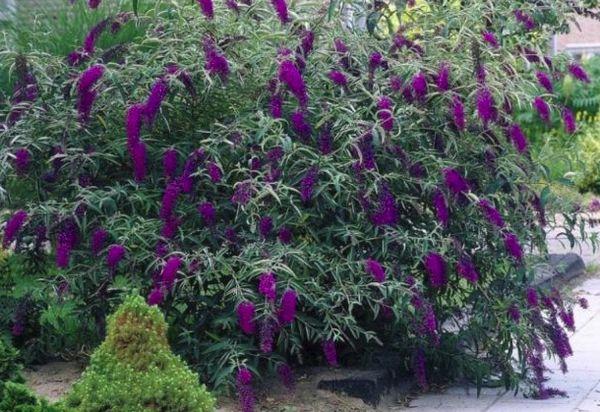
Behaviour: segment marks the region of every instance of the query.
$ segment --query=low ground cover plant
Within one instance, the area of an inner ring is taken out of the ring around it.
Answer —
[[[1,115],[5,122],[0,137],[0,192],[8,211],[2,244],[29,260],[51,258],[56,269],[43,278],[90,328],[92,344],[104,336],[106,314],[134,288],[144,290],[148,303],[159,306],[170,322],[169,340],[214,388],[237,387],[243,409],[250,410],[254,403],[252,386],[263,373],[275,372],[292,387],[294,364],[365,364],[379,347],[397,353],[423,390],[432,378],[467,378],[478,384],[522,388],[541,398],[562,393],[545,385],[543,357],[552,354],[564,362],[572,353],[566,332],[575,328],[571,304],[556,291],[530,287],[535,265],[545,260],[545,225],[554,218],[544,210],[551,192],[538,186],[539,170],[531,160],[528,139],[513,113],[530,106],[543,123],[558,118],[570,134],[575,129],[573,113],[552,95],[553,81],[568,74],[583,84],[590,80],[580,65],[565,56],[548,57],[543,53],[548,33],[563,27],[574,13],[590,14],[591,2],[450,2],[430,2],[427,7],[400,2],[401,12],[409,10],[411,18],[389,37],[349,30],[339,19],[329,19],[326,11],[304,3],[292,10],[284,0],[216,3],[206,0],[173,2],[154,14],[143,39],[107,55],[94,44],[94,32],[67,56],[1,54],[13,60],[16,89]],[[38,321],[14,314],[9,326],[17,339]],[[567,216],[565,232],[574,231],[576,220]],[[126,24],[136,24],[137,16],[128,13]],[[109,21],[122,24],[123,15]]]

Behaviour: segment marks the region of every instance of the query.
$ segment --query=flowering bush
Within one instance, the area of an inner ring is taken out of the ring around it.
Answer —
[[[440,377],[467,377],[481,385],[499,381],[514,389],[526,375],[541,398],[557,392],[544,386],[543,353],[557,355],[563,362],[571,353],[566,330],[574,328],[571,307],[557,292],[530,288],[534,265],[545,260],[545,210],[549,192],[535,185],[538,171],[529,158],[527,138],[512,116],[513,109],[535,107],[544,121],[565,112],[548,90],[548,81],[569,72],[585,81],[581,68],[564,56],[548,57],[541,53],[549,30],[565,25],[570,13],[587,11],[580,4],[541,0],[532,5],[507,0],[448,6],[432,2],[426,9],[414,8],[410,21],[391,37],[379,40],[366,33],[349,31],[307,3],[292,12],[284,0],[216,4],[203,0],[194,5],[184,1],[158,13],[145,38],[107,57],[88,44],[64,60],[32,55],[30,64],[21,57],[13,105],[3,110],[6,126],[0,137],[0,182],[11,213],[7,220],[3,241],[26,255],[48,242],[62,279],[67,280],[66,296],[79,297],[81,318],[95,319],[101,335],[105,311],[126,291],[142,287],[150,304],[159,305],[173,326],[170,338],[175,346],[214,386],[237,385],[244,410],[253,408],[252,383],[262,370],[278,370],[284,382],[292,383],[290,364],[324,362],[334,366],[351,362],[357,347],[370,350],[382,346],[401,354],[424,389],[433,370]],[[526,62],[548,75],[539,87]],[[574,220],[567,219],[566,232],[573,230]]]

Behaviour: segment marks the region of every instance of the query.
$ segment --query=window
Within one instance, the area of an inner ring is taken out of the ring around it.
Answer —
[[[13,13],[14,13],[16,6],[16,1],[14,0],[0,0],[0,21],[4,20],[8,20]]]

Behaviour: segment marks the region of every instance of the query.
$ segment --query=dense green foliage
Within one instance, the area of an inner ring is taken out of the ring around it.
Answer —
[[[204,386],[200,386],[197,375],[190,371],[183,361],[172,353],[166,338],[167,325],[163,316],[157,308],[150,308],[140,296],[128,298],[109,318],[106,339],[91,357],[90,364],[80,380],[76,383],[64,402],[64,406],[69,410],[84,412],[108,411],[121,412],[141,412],[153,410],[164,411],[197,412],[208,412],[214,409],[214,400]]]
[[[343,363],[364,363],[381,346],[398,354],[426,388],[425,373],[517,388],[544,352],[569,357],[565,327],[570,327],[570,307],[555,291],[535,290],[535,305],[528,290],[536,264],[546,261],[545,220],[544,208],[552,194],[538,185],[540,172],[525,149],[503,137],[514,138],[513,110],[526,109],[539,91],[525,61],[537,56],[536,66],[561,79],[571,63],[567,56],[556,56],[551,65],[542,58],[548,32],[565,26],[574,9],[566,2],[542,0],[533,4],[510,1],[432,2],[427,10],[415,9],[406,27],[393,38],[377,38],[327,19],[326,12],[304,2],[289,14],[294,21],[282,26],[267,0],[239,6],[239,14],[216,3],[214,20],[204,19],[196,2],[174,1],[139,18],[149,21],[145,36],[114,55],[90,54],[82,65],[67,66],[65,58],[32,51],[24,59],[11,50],[0,53],[5,62],[16,58],[20,79],[36,78],[37,99],[0,109],[8,124],[0,134],[0,196],[10,210],[26,209],[27,217],[14,245],[24,260],[33,260],[48,245],[60,269],[43,280],[57,288],[60,281],[68,285],[69,313],[81,318],[85,337],[95,321],[93,341],[103,335],[105,314],[134,288],[146,290],[171,322],[170,342],[214,387],[233,382],[235,371],[244,365],[254,371],[274,370],[284,363],[335,363],[335,346]],[[111,383],[137,374],[134,364],[123,364],[110,335],[92,360],[92,367],[68,402],[88,402],[83,393],[95,392],[93,408],[109,401],[106,390],[123,403],[129,394]],[[101,62],[104,76],[82,94],[78,80],[88,66]],[[141,123],[130,120],[127,134],[123,118],[142,102],[158,111]],[[534,20],[536,28],[528,31],[513,17],[518,7]],[[76,110],[91,93],[98,93],[88,120]],[[180,161],[173,174],[162,169],[164,153],[175,153]],[[109,233],[98,251],[89,251],[98,227]],[[275,288],[259,292],[259,278],[273,271]],[[489,46],[481,36],[484,29],[496,33],[500,47]],[[448,88],[434,85],[444,65],[450,73]],[[273,96],[283,99],[282,116],[269,113]],[[280,303],[285,292],[297,294],[298,307]],[[563,107],[552,94],[543,93],[556,115]],[[333,83],[330,71],[343,71],[346,87]],[[463,103],[466,127],[459,126],[456,101]],[[149,100],[149,90],[167,86],[169,92]],[[567,215],[564,231],[570,235],[578,222]],[[139,391],[145,398],[155,386],[145,380]],[[160,337],[155,350],[163,354],[166,343]],[[349,50],[334,49],[338,38]],[[541,392],[543,382],[534,375],[533,381]],[[497,208],[501,218],[488,216]],[[441,203],[449,209],[445,219]]]
[[[47,401],[39,398],[24,384],[10,381],[6,382],[0,384],[0,412],[63,412],[61,407],[49,405]]]

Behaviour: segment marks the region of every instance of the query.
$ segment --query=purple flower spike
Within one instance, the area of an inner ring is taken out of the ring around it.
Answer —
[[[329,366],[335,367],[339,366],[337,357],[337,353],[335,343],[333,340],[327,340],[322,343],[322,347],[325,358]]]
[[[178,165],[178,152],[174,149],[170,149],[166,150],[163,156],[163,167],[165,178],[168,180],[173,180],[176,176]]]
[[[386,96],[381,96],[377,102],[378,112],[378,116],[380,123],[381,127],[387,132],[391,132],[394,127],[394,123],[393,104],[390,98]]]
[[[334,70],[329,72],[328,76],[331,81],[335,84],[342,87],[346,87],[348,81],[346,75],[340,71]]]
[[[292,242],[293,238],[293,234],[292,230],[287,227],[281,227],[278,234],[279,241],[283,244],[289,244]]]
[[[308,96],[305,83],[300,72],[294,63],[289,60],[284,60],[279,67],[278,77],[281,82],[285,84],[303,107],[308,103]]]
[[[489,31],[483,31],[482,35],[484,42],[491,46],[491,47],[496,49],[499,48],[499,43],[494,33]]]
[[[272,117],[276,119],[278,119],[282,118],[283,110],[283,101],[282,97],[278,94],[271,96],[269,103],[270,112]]]
[[[483,212],[487,220],[494,225],[499,228],[505,228],[505,223],[503,218],[499,211],[494,207],[492,205],[487,199],[481,199],[478,203],[478,205]]]
[[[562,111],[562,115],[564,126],[565,132],[569,134],[572,134],[576,132],[577,128],[575,117],[573,113],[570,109],[565,107]]]
[[[543,98],[538,96],[533,101],[533,105],[542,121],[549,123],[551,114],[550,112],[550,108],[549,106]]]
[[[590,79],[587,73],[583,68],[582,66],[576,63],[571,63],[568,69],[570,74],[576,79],[582,82],[586,83],[590,83]]]
[[[554,88],[553,85],[552,81],[548,75],[545,72],[539,71],[537,72],[536,73],[536,77],[540,85],[550,93],[553,93]]]
[[[381,283],[386,280],[386,276],[385,269],[379,262],[373,259],[369,258],[364,263],[365,267],[365,271],[370,275],[371,275],[376,282]]]
[[[413,355],[413,369],[416,381],[422,390],[428,390],[428,385],[426,367],[426,361],[424,351],[420,348],[418,348]]]
[[[294,374],[292,368],[286,364],[282,364],[277,368],[277,372],[283,385],[289,390],[293,390],[295,385],[295,381]]]
[[[511,141],[513,145],[519,153],[523,153],[527,151],[528,146],[528,142],[526,137],[523,131],[519,125],[515,124],[508,127],[508,134]]]
[[[427,80],[425,74],[421,72],[412,77],[411,84],[412,88],[417,98],[421,99],[425,98],[427,94],[428,88]]]
[[[533,308],[534,308],[538,307],[539,303],[538,295],[536,290],[534,288],[530,287],[526,289],[526,299],[528,307]]]
[[[219,183],[222,179],[222,172],[218,165],[214,162],[208,162],[206,166],[209,175],[212,182],[215,183]]]
[[[379,196],[377,209],[375,213],[371,215],[371,221],[376,226],[395,226],[398,221],[398,211],[395,199],[390,191],[386,188],[382,188]]]
[[[510,232],[506,232],[504,235],[504,243],[507,253],[515,259],[516,261],[521,262],[523,258],[523,251],[519,241],[517,237],[514,233]]]
[[[439,71],[436,77],[436,85],[439,91],[444,92],[449,90],[450,86],[450,67],[447,63],[443,63],[440,67]]]
[[[134,177],[135,181],[139,183],[144,180],[146,176],[147,164],[147,157],[146,146],[144,142],[138,141],[134,146],[131,151],[132,162],[134,169]]]
[[[17,175],[21,176],[25,175],[29,167],[30,161],[30,154],[28,150],[24,148],[16,150],[15,154],[14,165]]]
[[[254,334],[256,332],[255,313],[255,307],[253,303],[249,301],[244,301],[239,304],[237,308],[237,312],[238,322],[241,329],[245,334],[250,335]]]
[[[149,125],[153,124],[158,113],[160,109],[162,103],[168,93],[169,89],[167,82],[161,78],[156,80],[152,87],[149,95],[145,103],[144,108],[144,116],[146,121]]]
[[[455,195],[459,195],[469,191],[470,189],[469,185],[462,175],[456,169],[450,168],[446,168],[442,170],[444,177],[445,183],[449,190],[455,194]]]
[[[109,236],[108,232],[102,228],[98,228],[94,230],[91,236],[90,243],[90,247],[91,251],[94,256],[98,256],[101,251],[104,247],[105,243]]]
[[[526,13],[521,10],[516,10],[514,13],[516,20],[521,23],[526,30],[529,31],[533,30],[536,26],[536,24],[534,20],[530,15]]]
[[[162,283],[166,288],[168,290],[172,289],[175,283],[177,277],[177,273],[182,263],[181,258],[174,256],[176,257],[170,257],[167,261],[162,271],[161,275],[161,279]]]
[[[306,204],[312,199],[314,187],[318,180],[319,169],[315,166],[312,166],[305,175],[300,182],[300,195],[302,202]]]
[[[260,275],[259,280],[259,293],[266,297],[271,302],[275,300],[276,296],[276,278],[274,273],[270,272],[267,272]]]
[[[226,58],[223,54],[219,53],[216,47],[214,40],[207,38],[204,41],[205,64],[205,68],[211,76],[218,75],[222,81],[226,81],[229,74],[229,64]]]
[[[297,134],[301,141],[308,142],[310,138],[312,132],[312,128],[310,124],[306,118],[304,112],[300,111],[295,111],[291,116],[291,121],[293,130]]]
[[[428,277],[430,284],[435,288],[439,288],[445,286],[447,282],[446,263],[443,257],[437,253],[431,252],[424,258],[424,264]]]
[[[495,106],[495,102],[493,97],[489,89],[484,87],[480,89],[477,93],[477,112],[479,117],[486,126],[490,122],[496,120],[497,112]]]
[[[95,65],[90,67],[82,73],[79,78],[77,87],[80,93],[84,91],[90,90],[101,78],[104,74],[105,68],[101,65]]]
[[[156,287],[152,289],[147,298],[148,305],[152,306],[159,305],[163,302],[164,298],[164,296],[163,291],[158,287]]]
[[[281,299],[280,307],[278,313],[278,318],[282,325],[288,325],[292,323],[295,319],[296,315],[297,299],[297,293],[291,289],[287,289],[284,293]]]
[[[135,104],[129,108],[126,113],[125,120],[128,149],[131,151],[135,144],[139,142],[141,134],[142,119],[143,115],[144,109],[143,105],[139,104]]]
[[[208,20],[212,20],[214,17],[214,9],[213,5],[212,0],[197,0],[202,12],[204,15]]]
[[[16,238],[28,217],[28,213],[23,210],[19,210],[15,212],[7,222],[5,228],[3,242],[3,247],[7,248]]]
[[[101,2],[101,0],[88,0],[88,4],[89,8],[94,9],[98,8]]]
[[[159,215],[163,220],[167,220],[173,216],[174,211],[177,201],[179,195],[181,191],[181,186],[175,181],[171,181],[167,186],[163,195],[160,212],[159,211]]]
[[[198,211],[207,227],[214,226],[216,219],[216,210],[214,206],[211,202],[204,202],[198,206]]]
[[[453,98],[451,107],[452,111],[453,120],[456,127],[459,131],[464,131],[466,127],[466,119],[465,114],[464,105],[461,100],[458,96],[454,96]]]
[[[265,217],[261,217],[259,221],[258,226],[259,233],[261,237],[266,239],[270,234],[273,228],[273,223],[272,218],[268,216],[263,216]]]
[[[287,24],[290,20],[288,13],[288,8],[286,3],[285,0],[271,0],[271,2],[275,10],[280,21],[283,25]]]
[[[107,265],[111,270],[115,270],[120,261],[125,257],[126,251],[125,247],[121,245],[117,244],[112,244],[114,245],[109,246],[107,254]]]
[[[458,262],[456,268],[457,273],[463,278],[472,283],[476,283],[479,278],[479,274],[471,260],[463,256]]]
[[[443,227],[447,227],[449,222],[449,212],[446,200],[441,190],[437,189],[434,193],[432,197],[432,201],[438,221]]]
[[[242,412],[253,412],[256,401],[253,389],[251,385],[252,379],[252,373],[245,367],[239,367],[236,378],[236,385],[238,397],[240,408]]]

